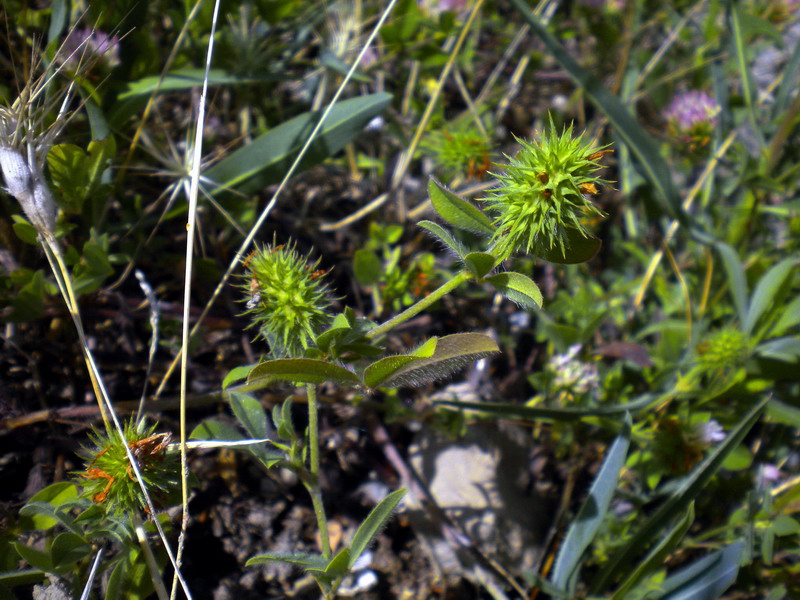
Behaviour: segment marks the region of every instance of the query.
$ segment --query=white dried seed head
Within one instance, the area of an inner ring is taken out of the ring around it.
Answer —
[[[19,203],[28,219],[37,229],[42,234],[50,237],[54,236],[56,216],[56,206],[41,170],[37,164],[35,158],[29,163],[21,149],[4,146],[0,143],[0,166],[8,191]]]

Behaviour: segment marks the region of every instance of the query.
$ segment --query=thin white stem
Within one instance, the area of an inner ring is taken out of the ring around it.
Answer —
[[[200,183],[200,167],[202,160],[202,145],[209,74],[213,55],[215,34],[218,20],[220,1],[215,0],[202,89],[198,104],[191,168],[187,230],[182,338],[180,400],[180,443],[181,465],[182,515],[177,554],[177,564],[180,565],[184,548],[189,518],[188,501],[188,476],[186,416],[186,392],[188,381],[188,351],[190,339],[190,318],[193,253],[196,225],[197,202]],[[178,583],[174,579],[170,598],[175,598]]]
[[[398,0],[391,0],[373,29],[363,47],[345,76],[323,114],[281,182],[267,205],[240,246],[221,279],[192,329],[192,335],[198,330],[200,325],[221,293],[234,271],[248,251],[256,235],[266,220],[276,204],[279,196],[305,156],[334,106],[352,77],[366,52],[369,48],[380,29],[388,17]],[[154,396],[158,397],[166,386],[168,380],[178,362],[183,360],[183,350],[175,357]]]
[[[120,437],[124,440],[124,429],[114,409],[87,341],[78,309],[77,301],[72,287],[69,273],[56,240],[48,236],[42,236],[43,247],[76,328],[83,353],[102,410],[107,420],[109,417]],[[153,521],[178,579],[187,597],[192,598],[185,580],[182,575],[161,523],[156,516],[156,510],[145,484],[138,463],[128,445],[124,444],[126,456],[142,492],[144,500],[150,514],[154,516]]]

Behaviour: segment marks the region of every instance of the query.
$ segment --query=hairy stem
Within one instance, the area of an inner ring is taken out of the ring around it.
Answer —
[[[311,480],[307,486],[311,497],[320,532],[320,541],[324,558],[330,558],[331,551],[328,533],[327,521],[320,487],[319,474],[320,467],[319,446],[318,409],[316,385],[307,385],[309,420],[309,430],[310,466]]]
[[[369,339],[373,339],[379,337],[393,328],[405,322],[426,309],[459,286],[473,277],[471,273],[465,269],[459,273],[450,280],[432,292],[427,296],[401,313],[377,327],[369,331],[365,336]]]

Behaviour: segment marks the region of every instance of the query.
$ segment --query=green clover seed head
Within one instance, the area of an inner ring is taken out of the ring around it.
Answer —
[[[459,176],[474,179],[480,179],[489,165],[490,148],[487,141],[474,126],[468,124],[455,127],[449,130],[445,129],[432,132],[421,142],[421,150],[433,158],[437,166],[447,177],[452,178]]]
[[[307,259],[297,252],[294,244],[269,246],[257,249],[245,262],[247,273],[247,283],[241,286],[244,291],[248,309],[244,314],[249,315],[252,327],[258,330],[257,336],[269,342],[272,354],[277,357],[297,357],[302,355],[329,320],[329,316],[326,312],[332,300],[328,287],[323,281],[324,272],[317,270],[320,261],[308,265]]]
[[[588,196],[597,192],[598,185],[610,183],[594,174],[603,167],[597,162],[607,150],[584,141],[583,134],[574,136],[572,126],[564,129],[561,134],[557,133],[551,119],[549,131],[543,134],[539,141],[529,142],[518,140],[522,148],[514,158],[510,158],[504,173],[495,176],[501,185],[487,198],[490,208],[497,214],[494,222],[498,229],[493,239],[493,251],[504,260],[517,250],[535,254],[558,247],[565,256],[568,247],[567,232],[571,228],[588,237],[582,221],[584,217],[594,215],[601,217],[606,215],[592,203]]]
[[[110,429],[103,431],[96,429],[89,434],[91,445],[83,448],[81,454],[86,464],[85,470],[76,473],[84,494],[103,507],[108,515],[125,516],[132,511],[146,508],[144,497],[128,458],[125,446],[129,447],[135,459],[149,494],[157,508],[167,507],[179,502],[179,454],[167,452],[170,434],[156,434],[157,423],[147,427],[142,421],[138,425],[132,420],[124,425],[124,439],[116,430]]]
[[[723,370],[739,367],[743,364],[750,352],[747,336],[739,330],[731,328],[725,328],[710,335],[696,346],[698,364],[706,371]]]

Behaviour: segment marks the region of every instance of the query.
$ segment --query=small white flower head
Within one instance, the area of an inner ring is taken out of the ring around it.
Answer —
[[[586,363],[575,358],[581,349],[581,345],[577,344],[570,347],[566,353],[554,355],[549,361],[546,368],[552,375],[552,384],[554,392],[558,394],[577,395],[582,395],[595,390],[599,387],[599,376],[596,364]]]
[[[760,465],[756,479],[757,486],[763,488],[770,486],[778,482],[781,477],[780,469],[776,465],[767,463]]]
[[[715,419],[710,419],[704,423],[699,427],[698,436],[702,442],[709,446],[722,441],[726,438],[726,434],[722,426]]]

